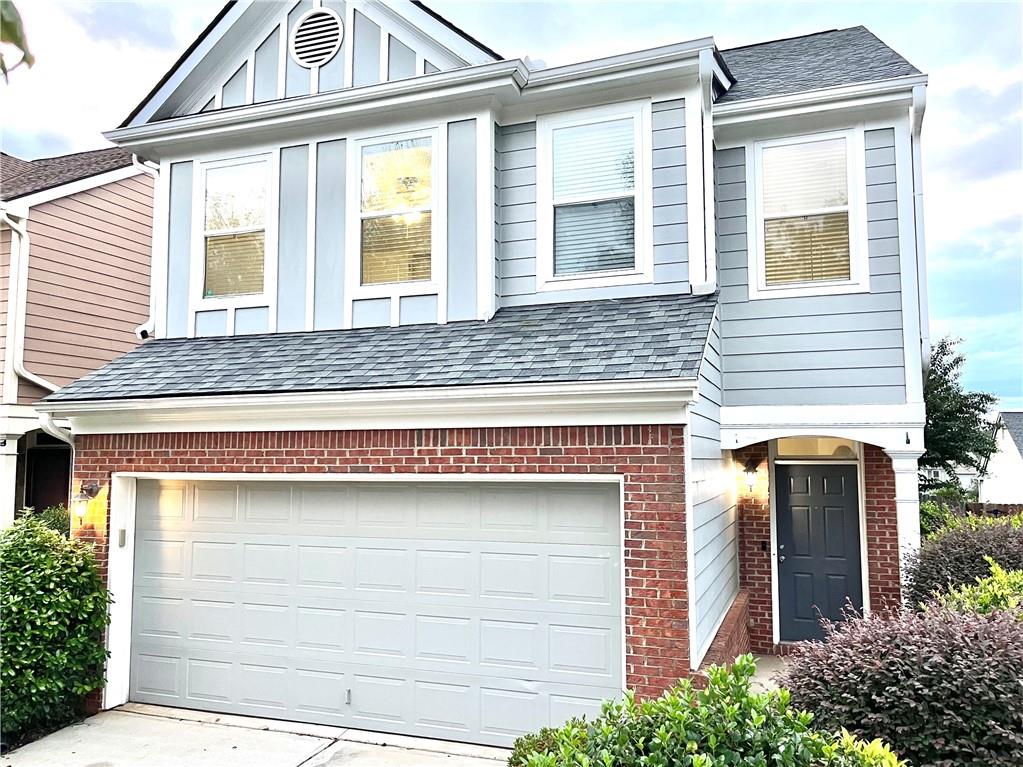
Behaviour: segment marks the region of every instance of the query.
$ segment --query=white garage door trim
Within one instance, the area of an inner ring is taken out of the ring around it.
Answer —
[[[610,474],[499,473],[425,474],[356,474],[344,472],[318,474],[258,473],[130,472],[116,472],[111,476],[110,515],[108,558],[108,580],[113,599],[108,637],[110,656],[107,666],[107,683],[103,693],[103,707],[110,708],[128,702],[130,691],[132,620],[132,599],[134,588],[135,520],[137,479],[229,482],[233,481],[298,482],[343,482],[347,483],[394,482],[424,483],[433,482],[572,483],[613,484],[618,486],[620,529],[624,533],[624,485],[622,475]],[[626,658],[625,633],[625,543],[622,539],[620,552],[621,658],[621,689],[625,689]]]

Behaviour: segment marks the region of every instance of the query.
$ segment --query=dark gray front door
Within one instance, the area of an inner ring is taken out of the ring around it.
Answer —
[[[849,602],[858,610],[862,610],[862,594],[857,469],[855,465],[776,465],[777,525],[780,637],[783,642],[822,638],[823,634],[818,618],[841,619],[843,607]]]

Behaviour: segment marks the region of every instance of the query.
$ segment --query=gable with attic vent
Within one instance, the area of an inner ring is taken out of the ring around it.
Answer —
[[[285,2],[249,2],[230,3],[125,124],[130,125],[212,111],[410,78],[496,60],[494,53],[438,19],[420,5],[412,2],[386,4],[377,0],[304,0]]]

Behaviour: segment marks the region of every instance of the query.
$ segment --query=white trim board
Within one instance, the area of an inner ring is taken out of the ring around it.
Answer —
[[[691,378],[670,380],[445,387],[337,392],[210,396],[76,402],[42,402],[39,409],[70,419],[75,434],[168,432],[271,431],[494,427],[524,426],[676,424],[685,422],[687,408],[694,395],[697,382]]]

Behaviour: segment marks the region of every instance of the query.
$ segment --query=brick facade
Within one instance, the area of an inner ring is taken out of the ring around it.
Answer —
[[[700,671],[704,672],[711,665],[731,664],[737,656],[750,651],[750,634],[749,595],[747,591],[740,590],[725,616],[720,627],[701,664]]]
[[[93,540],[105,569],[109,518],[107,495],[112,471],[303,473],[460,473],[611,473],[621,475],[624,483],[625,533],[626,684],[642,695],[655,695],[689,672],[688,602],[686,565],[683,426],[655,425],[650,426],[495,428],[356,431],[79,435],[75,452],[75,483],[97,481],[103,490],[76,535]]]
[[[740,478],[738,492],[740,587],[749,593],[750,647],[755,653],[777,653],[786,650],[773,643],[772,575],[768,452],[766,443],[760,443],[735,451],[735,461],[741,465],[751,458],[759,461],[754,489],[750,492],[744,477]],[[864,475],[869,601],[875,612],[901,604],[900,561],[895,498],[895,478],[890,457],[881,449],[871,445],[864,445]]]

